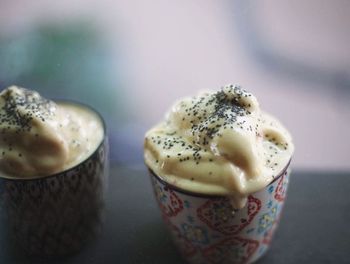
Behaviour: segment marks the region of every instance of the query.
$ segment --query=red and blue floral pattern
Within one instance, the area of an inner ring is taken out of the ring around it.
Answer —
[[[225,197],[213,197],[197,195],[192,195],[178,190],[170,186],[151,173],[154,190],[164,220],[172,234],[175,243],[186,260],[190,263],[250,263],[256,260],[267,251],[270,241],[277,226],[281,211],[286,195],[288,184],[289,174],[287,170],[283,175],[262,190],[253,194],[248,197],[246,206],[239,210],[235,210],[232,206],[229,199]]]

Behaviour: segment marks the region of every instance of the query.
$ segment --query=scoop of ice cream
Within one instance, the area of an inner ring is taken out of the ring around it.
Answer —
[[[257,99],[250,93],[237,86],[229,85],[216,92],[203,93],[196,97],[186,98],[176,103],[168,114],[165,121],[159,124],[147,132],[145,140],[145,150],[144,155],[146,163],[151,170],[165,181],[180,188],[197,193],[231,196],[234,205],[238,208],[243,206],[248,195],[268,185],[283,169],[289,162],[294,149],[290,134],[275,118],[261,111]]]
[[[71,167],[80,160],[90,154],[97,142],[101,142],[103,134],[102,126],[99,120],[92,112],[67,104],[57,104],[40,96],[37,92],[14,86],[11,86],[0,93],[0,170],[4,175],[16,177],[25,177],[47,175],[55,173]],[[92,136],[95,131],[96,135]]]

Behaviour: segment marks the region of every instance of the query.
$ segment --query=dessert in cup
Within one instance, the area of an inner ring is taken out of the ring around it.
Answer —
[[[290,134],[277,119],[261,110],[258,102],[254,95],[237,85],[228,85],[216,92],[203,92],[197,96],[180,100],[171,108],[165,120],[148,131],[145,136],[144,151],[145,163],[149,169],[154,192],[164,220],[180,252],[189,263],[250,263],[260,258],[267,250],[279,220],[285,197],[289,178],[289,165],[294,149]]]
[[[86,243],[96,236],[101,228],[107,172],[108,150],[105,125],[100,115],[91,108],[81,104],[66,101],[54,102],[42,97],[36,92],[15,86],[11,86],[0,93],[0,213],[1,224],[7,232],[0,235],[18,249],[31,255],[50,256],[66,255],[78,251]]]

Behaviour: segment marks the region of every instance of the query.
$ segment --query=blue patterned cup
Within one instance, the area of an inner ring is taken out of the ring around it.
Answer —
[[[23,251],[30,255],[45,256],[60,256],[70,254],[79,250],[87,243],[97,236],[102,226],[104,203],[104,198],[107,180],[108,160],[108,145],[105,124],[100,116],[104,128],[104,137],[102,141],[90,157],[70,169],[51,175],[43,177],[33,177],[29,179],[0,177],[0,224],[7,234],[1,232],[2,239],[16,250]]]
[[[235,211],[227,197],[213,196],[191,193],[172,186],[150,171],[151,179],[156,199],[161,210],[162,217],[172,235],[174,241],[181,254],[191,264],[236,263],[252,263],[261,257],[267,250],[279,221],[285,198],[289,179],[288,165],[273,181],[263,189],[250,195],[244,208]]]

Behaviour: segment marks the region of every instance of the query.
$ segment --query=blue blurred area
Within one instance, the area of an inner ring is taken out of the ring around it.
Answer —
[[[109,58],[108,50],[100,39],[98,33],[86,24],[81,23],[58,26],[53,25],[40,27],[33,30],[14,36],[2,36],[0,42],[0,55],[1,59],[0,70],[0,85],[4,87],[15,84],[37,90],[45,96],[59,98],[68,98],[88,103],[97,108],[103,113],[108,113],[113,110],[113,106],[120,103],[119,91],[112,90],[112,79],[110,75],[111,62]]]
[[[125,106],[126,102],[123,98],[123,87],[119,69],[114,66],[119,64],[112,60],[111,52],[103,37],[95,27],[83,22],[78,22],[62,25],[39,25],[32,30],[15,35],[0,35],[0,85],[1,89],[13,84],[35,90],[47,98],[68,99],[81,102],[89,105],[98,110],[105,117],[111,144],[111,157],[114,162],[128,162],[134,159],[129,157],[136,157],[133,142],[123,127],[127,123],[129,118]]]

